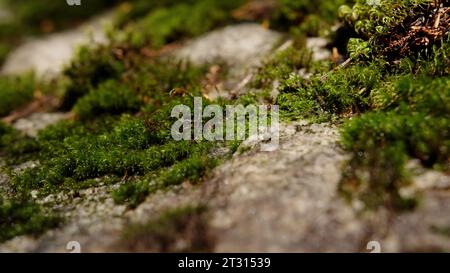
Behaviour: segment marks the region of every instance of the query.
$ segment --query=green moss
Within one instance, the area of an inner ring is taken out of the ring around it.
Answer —
[[[135,23],[128,24],[122,33],[114,34],[119,41],[127,40],[134,46],[139,47],[149,43],[153,48],[158,48],[166,44],[183,38],[197,36],[207,31],[231,21],[231,17],[230,12],[244,2],[240,0],[225,1],[205,0],[199,0],[197,1],[188,1],[185,3],[170,1],[165,1],[158,5],[149,3],[146,8],[152,8],[146,16]],[[130,12],[134,12],[132,8]],[[158,6],[158,8],[153,7]]]
[[[312,36],[317,36],[326,34],[337,21],[337,10],[342,5],[351,3],[354,1],[342,0],[319,0],[311,4],[311,1],[305,0],[277,0],[277,10],[272,16],[271,22],[273,27],[291,31],[291,33],[296,34]]]
[[[284,79],[293,73],[304,67],[307,72],[310,67],[312,60],[312,54],[309,50],[305,49],[297,49],[293,47],[290,47],[287,49],[277,53],[276,56],[266,61],[264,65],[260,68],[253,81],[252,85],[256,88],[262,89],[271,88],[274,81]]]
[[[358,33],[368,38],[378,35],[386,34],[394,28],[404,23],[407,18],[411,15],[411,11],[431,2],[430,1],[424,0],[395,0],[381,1],[378,3],[374,0],[372,5],[369,1],[361,0],[357,0],[353,7],[346,6],[344,5],[339,8],[339,14],[341,18],[343,18],[352,24]]]
[[[14,129],[6,124],[0,121],[0,148],[2,148],[6,146],[9,142],[8,136],[9,137],[14,131]]]
[[[63,108],[67,109],[73,106],[80,97],[89,93],[90,90],[97,88],[100,83],[109,79],[117,79],[125,70],[123,62],[114,56],[111,48],[101,46],[94,49],[84,46],[79,49],[76,58],[72,61],[70,65],[64,72],[67,78],[69,78],[69,83],[66,89],[63,100]]]
[[[120,242],[120,246],[128,251],[141,252],[145,251],[156,252],[207,252],[211,251],[214,245],[214,238],[209,230],[208,223],[208,217],[206,208],[202,206],[189,206],[170,210],[162,214],[158,219],[152,220],[142,224],[133,224],[126,228],[123,234]],[[181,240],[184,244],[178,244]]]
[[[218,160],[205,154],[205,152],[210,150],[211,143],[205,143],[201,146],[196,148],[189,157],[176,163],[171,166],[164,169],[153,172],[139,179],[122,184],[118,189],[113,192],[113,197],[115,202],[121,204],[126,204],[130,207],[133,208],[140,204],[146,197],[149,193],[152,193],[158,190],[165,189],[171,186],[178,185],[186,181],[191,183],[195,183],[200,180],[200,178],[204,176],[206,172],[216,166]]]
[[[18,77],[12,76],[4,76],[0,77],[0,117],[8,115],[12,111],[21,106],[31,101],[33,97],[34,93],[36,89],[36,82],[33,75],[29,74],[22,76]]]
[[[385,204],[401,209],[407,201],[407,205],[411,203],[400,196],[399,190],[408,183],[410,179],[404,166],[408,159],[418,158],[425,167],[447,168],[448,156],[450,152],[450,123],[448,117],[450,113],[450,97],[449,78],[440,78],[416,77],[408,75],[398,79],[394,82],[387,85],[387,90],[377,92],[389,93],[390,100],[384,100],[384,113],[380,111],[366,114],[345,124],[342,134],[344,147],[353,153],[344,177],[341,188],[348,197],[354,193],[365,201],[369,208],[375,208],[380,205]]]
[[[38,32],[42,31],[42,25],[45,23],[52,26],[49,30],[57,30],[71,26],[78,23],[82,20],[97,14],[103,10],[113,7],[119,1],[115,0],[100,0],[86,1],[79,6],[69,6],[66,1],[59,1],[45,0],[37,1],[15,0],[4,0],[6,5],[14,14],[17,21],[31,29],[27,30]]]
[[[14,129],[14,128],[0,121],[0,156],[4,158],[8,164],[15,164],[32,159],[29,154],[40,150],[35,141]]]
[[[431,231],[436,234],[447,237],[450,237],[450,227],[448,226],[438,226],[434,225],[430,227]]]
[[[195,67],[186,62],[157,59],[150,59],[144,55],[139,50],[131,49],[126,46],[110,45],[112,46],[102,46],[94,48],[82,47],[76,57],[65,71],[65,75],[69,81],[63,100],[63,108],[71,108],[82,97],[89,94],[88,104],[105,104],[114,105],[109,96],[103,96],[93,93],[100,89],[103,95],[111,94],[112,90],[125,89],[121,91],[128,103],[133,99],[132,93],[134,93],[136,98],[143,103],[151,103],[157,108],[165,101],[169,100],[169,94],[172,89],[177,88],[185,88],[191,86],[198,86],[200,79],[205,73],[205,67]],[[110,82],[106,88],[99,86],[106,81]],[[112,81],[115,81],[117,86],[113,87]],[[134,101],[132,105],[138,105]],[[100,102],[101,98],[104,102]]]
[[[133,181],[129,181],[122,185],[117,189],[113,191],[112,196],[115,203],[120,204],[127,204],[129,208],[134,208],[144,201],[151,191],[152,190],[149,183],[148,179],[141,179]]]
[[[448,27],[444,26],[449,22],[444,21],[437,27],[434,26],[438,17],[442,19],[446,16],[442,14],[437,17],[434,11],[433,1],[423,0],[403,0],[375,1],[371,2],[364,0],[357,0],[355,4],[352,8],[346,5],[342,6],[339,10],[340,17],[344,19],[359,35],[359,39],[354,39],[349,45],[350,56],[354,58],[376,58],[381,57],[391,60],[397,60],[406,56],[415,55],[429,51],[434,45],[438,44],[449,35]],[[434,1],[437,3],[441,3],[445,6],[449,5],[448,1]],[[432,35],[428,34],[431,29],[434,31]]]
[[[47,229],[56,227],[59,223],[60,219],[54,215],[48,213],[40,206],[34,203],[26,201],[7,201],[0,197],[0,243],[19,235],[27,234],[38,235]]]
[[[355,65],[348,68],[332,72],[325,77],[318,75],[306,80],[296,75],[292,75],[287,79],[281,82],[280,93],[276,103],[280,106],[281,115],[289,119],[304,118],[309,118],[316,121],[332,120],[339,116],[360,113],[370,109],[371,104],[370,97],[371,91],[379,85],[382,77],[381,72],[382,66],[376,63],[367,66],[361,65]]]
[[[99,86],[99,87],[77,101],[73,110],[81,119],[85,119],[95,117],[102,114],[120,114],[126,112],[135,112],[140,109],[142,102],[137,97],[135,93],[126,85],[121,84],[115,81],[107,81]]]

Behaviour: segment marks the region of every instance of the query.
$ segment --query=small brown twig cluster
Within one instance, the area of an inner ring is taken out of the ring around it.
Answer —
[[[430,5],[430,9],[423,15],[410,22],[406,28],[406,31],[401,31],[388,37],[384,37],[385,42],[388,46],[385,48],[384,53],[387,56],[404,56],[409,55],[411,51],[418,51],[421,49],[426,48],[440,41],[448,35],[450,34],[450,12],[449,1],[440,1],[436,0],[433,4]]]

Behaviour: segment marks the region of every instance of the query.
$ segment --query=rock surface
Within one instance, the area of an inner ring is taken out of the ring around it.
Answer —
[[[39,77],[52,78],[58,75],[62,71],[64,67],[72,58],[77,48],[80,44],[93,43],[102,43],[106,42],[106,37],[102,29],[102,25],[108,23],[111,19],[112,13],[106,13],[106,14],[96,17],[75,29],[53,34],[39,38],[31,38],[12,52],[6,60],[1,70],[1,74],[19,74],[30,71],[34,71]]]
[[[265,29],[260,25],[251,23],[228,26],[222,29],[211,32],[190,42],[180,50],[177,54],[180,58],[186,58],[196,64],[213,63],[225,63],[230,66],[233,70],[239,70],[260,64],[263,58],[270,54],[276,45],[281,42],[282,34],[274,31]]]
[[[51,125],[56,123],[61,120],[67,119],[71,115],[68,113],[44,113],[38,112],[30,115],[30,116],[22,118],[16,121],[13,125],[14,128],[25,133],[27,135],[31,137],[36,137],[39,131]]]
[[[257,148],[243,155],[237,156],[220,167],[211,183],[217,183],[218,188],[216,197],[211,203],[214,212],[213,227],[218,229],[219,236],[215,251],[224,252],[280,252],[336,251],[340,252],[358,251],[364,234],[364,222],[360,221],[355,213],[338,195],[337,188],[341,175],[341,166],[347,156],[338,148],[339,135],[336,128],[327,124],[313,125],[295,123],[282,127],[281,145],[278,150],[273,152],[259,152]]]
[[[340,149],[338,128],[329,124],[309,124],[305,122],[281,124],[280,148],[272,152],[263,152],[259,150],[260,141],[247,141],[241,146],[243,153],[236,153],[231,160],[218,167],[198,186],[186,184],[150,195],[138,208],[131,210],[113,203],[110,192],[115,186],[101,185],[75,193],[59,193],[36,200],[45,204],[51,204],[69,218],[68,222],[59,229],[51,230],[38,238],[20,236],[0,245],[0,252],[68,252],[66,246],[69,241],[79,241],[82,252],[117,251],[115,244],[120,236],[122,229],[132,222],[142,222],[156,218],[166,210],[189,205],[203,204],[208,207],[210,215],[210,229],[215,235],[215,251],[261,252],[265,251],[308,252],[365,252],[368,241],[378,241],[383,252],[438,250],[450,250],[450,211],[449,176],[441,173],[426,171],[416,174],[413,186],[405,190],[404,194],[421,192],[423,196],[421,206],[413,212],[401,214],[383,210],[374,213],[362,214],[358,202],[351,205],[345,203],[338,193],[338,185],[341,175],[341,167],[348,156]],[[244,77],[249,66],[256,65],[273,50],[281,39],[281,34],[266,30],[257,25],[245,24],[225,28],[200,37],[179,51],[180,55],[199,63],[221,60],[228,62],[234,74]],[[41,115],[18,121],[15,126],[33,135],[45,118]],[[311,40],[308,45],[316,49],[316,58],[327,58],[323,40]],[[0,174],[0,188],[9,182]],[[47,39],[48,44],[40,44],[46,49],[53,43],[53,39]]]

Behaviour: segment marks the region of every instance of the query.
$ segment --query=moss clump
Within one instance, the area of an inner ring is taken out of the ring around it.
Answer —
[[[25,40],[27,36],[40,35],[61,30],[79,25],[82,21],[87,19],[92,16],[97,15],[104,10],[110,9],[122,0],[101,0],[87,1],[80,6],[69,6],[67,1],[60,1],[44,0],[40,1],[12,0],[1,0],[1,8],[5,8],[6,12],[10,12],[14,15],[3,19],[0,23],[0,64],[4,62],[9,52]]]
[[[65,76],[70,80],[65,92],[63,99],[63,108],[70,109],[80,97],[87,94],[92,89],[97,88],[100,83],[109,79],[117,79],[125,70],[124,63],[112,54],[112,49],[105,47],[101,47],[94,49],[84,46],[79,49],[76,57],[64,72]]]
[[[2,148],[8,145],[10,136],[14,131],[14,129],[6,124],[0,121],[0,148]]]
[[[32,158],[28,155],[39,150],[39,148],[35,142],[30,138],[22,134],[16,130],[12,127],[0,121],[0,157],[5,157],[6,162],[9,164],[13,164],[25,161]]]
[[[128,207],[133,208],[137,207],[141,203],[145,200],[146,197],[150,194],[153,189],[150,185],[150,182],[146,179],[138,179],[140,180],[129,181],[122,185],[117,189],[113,191],[112,196],[115,203],[120,204],[127,204]]]
[[[161,215],[158,219],[151,220],[143,224],[135,224],[127,227],[122,236],[119,247],[124,248],[128,251],[139,252],[207,252],[212,251],[214,244],[214,237],[209,230],[208,223],[208,217],[206,208],[202,206],[189,206],[176,209],[170,210]],[[183,244],[179,244],[182,240]]]
[[[290,30],[295,35],[301,34],[311,36],[317,36],[326,34],[333,24],[337,23],[337,10],[342,5],[351,3],[353,1],[345,0],[319,0],[314,2],[314,4],[307,0],[277,0],[277,8],[272,17],[271,22],[274,28],[278,28]]]
[[[115,202],[121,204],[126,204],[133,209],[147,197],[147,195],[161,189],[164,189],[170,186],[178,185],[186,181],[193,183],[197,182],[200,178],[204,176],[206,172],[214,167],[217,163],[217,159],[211,157],[203,154],[202,152],[196,151],[194,154],[183,160],[171,166],[156,173],[152,173],[135,181],[123,184],[118,189],[113,192],[113,197]]]
[[[60,221],[60,219],[54,215],[48,213],[41,207],[33,202],[23,201],[7,201],[0,197],[0,243],[19,235],[27,234],[38,235],[47,229],[56,227]]]
[[[12,111],[21,106],[22,106],[32,100],[34,93],[36,89],[36,82],[32,74],[22,76],[18,77],[10,76],[4,76],[0,77],[0,117],[8,115]]]
[[[123,27],[123,32],[113,35],[120,41],[129,41],[133,46],[140,47],[144,45],[149,45],[154,48],[158,48],[166,44],[183,38],[197,36],[215,27],[222,26],[231,20],[230,12],[244,2],[240,0],[222,1],[208,0],[200,0],[196,1],[189,1],[180,3],[175,1],[165,1],[159,4],[150,3],[144,7],[141,5],[136,5],[136,9],[145,9],[150,8],[149,13],[135,23],[128,24]],[[133,10],[132,7],[130,17],[139,12]],[[128,16],[124,13],[122,20]]]
[[[116,90],[120,87],[126,88],[128,94],[127,99],[131,99],[131,93],[134,93],[137,98],[143,103],[155,102],[158,106],[161,100],[167,100],[170,90],[174,88],[183,88],[191,86],[198,86],[198,82],[205,72],[205,67],[194,67],[188,63],[149,58],[143,54],[140,50],[132,49],[125,45],[112,45],[110,46],[102,46],[94,48],[86,47],[82,47],[79,51],[76,57],[65,71],[65,75],[69,82],[64,95],[63,102],[63,108],[69,109],[82,97],[88,94],[93,93],[100,89],[100,85],[106,81],[110,82],[108,87],[102,87],[102,93],[109,92],[105,89],[112,89],[113,80],[117,86],[113,89]],[[96,98],[99,99],[96,94],[91,94],[91,100]]]
[[[29,187],[53,187],[64,182],[65,178],[73,178],[79,181],[106,175],[142,174],[174,163],[178,160],[185,158],[192,149],[188,143],[178,142],[180,143],[171,142],[161,145],[150,146],[151,137],[144,124],[143,120],[124,116],[119,124],[113,128],[113,132],[96,135],[79,135],[66,137],[61,143],[41,141],[42,148],[40,156],[42,166],[37,169],[28,170],[14,180],[16,186],[25,189]]]
[[[95,90],[94,90],[77,101],[73,110],[81,119],[86,119],[95,117],[102,114],[118,114],[126,112],[135,112],[139,110],[142,104],[142,103],[137,97],[135,93],[127,85],[119,84],[115,81],[111,80],[102,84]]]
[[[57,30],[71,26],[78,23],[83,20],[97,14],[103,10],[113,7],[117,3],[120,1],[116,0],[110,1],[104,0],[86,1],[80,6],[69,6],[67,1],[59,1],[45,0],[37,1],[15,0],[4,0],[5,4],[14,14],[16,20],[28,28],[28,31],[41,32],[48,32]]]
[[[348,122],[344,125],[342,133],[344,147],[354,154],[345,171],[340,190],[348,197],[356,196],[362,199],[368,207],[373,209],[383,205],[396,209],[409,209],[415,206],[417,200],[401,196],[400,189],[412,180],[405,168],[405,163],[412,158],[419,159],[423,166],[436,168],[442,170],[448,170],[448,155],[450,151],[448,115],[450,102],[449,75],[450,64],[447,57],[449,53],[449,39],[444,32],[437,33],[434,40],[430,40],[428,45],[414,44],[410,38],[416,41],[423,38],[420,33],[405,33],[411,30],[413,25],[423,30],[429,26],[429,19],[413,23],[419,17],[434,18],[440,12],[430,2],[420,1],[384,1],[381,6],[370,7],[359,2],[353,7],[353,12],[358,12],[358,16],[345,12],[361,36],[360,40],[349,43],[350,54],[354,59],[366,61],[375,58],[382,58],[390,62],[382,72],[381,83],[370,92],[371,108],[376,112],[367,113]],[[399,39],[399,34],[407,35],[394,45],[389,37]],[[444,10],[448,3],[443,2]],[[392,9],[383,14],[385,9]],[[397,14],[391,16],[392,11]],[[391,60],[398,60],[394,64]],[[441,31],[437,26],[436,31]]]
[[[449,32],[450,17],[448,11],[450,5],[449,1],[438,1],[418,0],[396,0],[367,2],[366,0],[357,0],[355,5],[351,8],[348,6],[342,6],[339,11],[342,18],[353,27],[360,37],[352,40],[348,47],[352,57],[385,57],[390,60],[397,60],[409,55],[425,52],[448,36]],[[433,4],[438,2],[439,6]]]
[[[305,49],[297,49],[293,47],[290,47],[287,49],[277,53],[276,56],[266,61],[264,65],[260,68],[254,79],[252,84],[254,88],[262,89],[273,88],[273,82],[276,80],[283,80],[291,74],[303,68],[307,71],[310,67],[312,62],[312,54],[309,50]]]
[[[340,190],[348,197],[357,197],[364,201],[368,208],[374,209],[382,205],[397,209],[409,209],[414,207],[418,200],[400,196],[400,189],[411,181],[405,163],[412,158],[419,159],[423,166],[448,170],[449,138],[449,97],[448,80],[450,64],[448,60],[449,48],[449,37],[441,36],[427,47],[414,47],[409,45],[407,54],[392,51],[390,57],[382,48],[389,45],[389,41],[384,40],[390,33],[394,36],[402,32],[398,30],[403,24],[405,30],[410,28],[411,19],[433,13],[431,3],[424,5],[418,1],[384,1],[381,6],[371,6],[365,1],[358,1],[352,11],[361,14],[356,14],[340,9],[344,17],[352,22],[351,26],[360,34],[359,40],[350,40],[348,47],[353,62],[322,75],[317,74],[308,79],[300,77],[293,68],[289,74],[285,71],[279,88],[280,94],[276,103],[280,105],[281,115],[290,119],[307,118],[317,122],[324,121],[343,120],[347,117],[354,117],[345,123],[342,132],[343,146],[354,155],[346,167]],[[381,13],[387,7],[398,14],[388,20]],[[383,33],[380,28],[380,24],[385,24],[389,33]]]
[[[370,95],[372,90],[378,86],[382,77],[380,70],[384,67],[378,63],[373,63],[367,66],[359,65],[352,66],[346,69],[330,73],[326,78],[320,76],[315,76],[308,80],[303,79],[296,75],[292,75],[281,83],[279,96],[277,102],[280,106],[282,116],[292,119],[299,118],[309,118],[315,121],[333,120],[343,115],[348,115],[357,113],[361,113],[370,109],[371,105]]]
[[[379,107],[384,110],[366,114],[345,124],[342,133],[344,147],[353,153],[341,185],[342,191],[348,196],[355,193],[363,199],[370,208],[375,208],[380,205],[387,205],[396,209],[410,208],[414,201],[400,196],[399,189],[407,184],[410,180],[404,165],[411,158],[419,159],[424,166],[448,170],[448,156],[450,152],[450,123],[448,117],[450,113],[450,82],[448,77],[432,78],[425,76],[416,77],[411,75],[407,75],[397,79],[381,88],[376,92],[390,98],[382,100]]]

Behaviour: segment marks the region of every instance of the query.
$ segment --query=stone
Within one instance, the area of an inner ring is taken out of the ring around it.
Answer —
[[[109,23],[113,14],[109,12],[92,19],[79,27],[75,29],[49,35],[37,38],[31,38],[16,49],[8,56],[1,70],[1,74],[14,75],[30,71],[34,71],[38,77],[42,77],[48,79],[56,78],[62,71],[65,65],[69,63],[75,52],[78,45],[90,43],[106,43],[107,39],[101,25]],[[91,39],[87,34],[90,32]]]
[[[70,115],[70,113],[58,113],[60,112],[52,113],[44,113],[38,112],[30,115],[30,116],[17,120],[13,125],[14,128],[25,133],[27,135],[31,137],[36,137],[39,131],[45,128],[62,120],[67,119]]]

